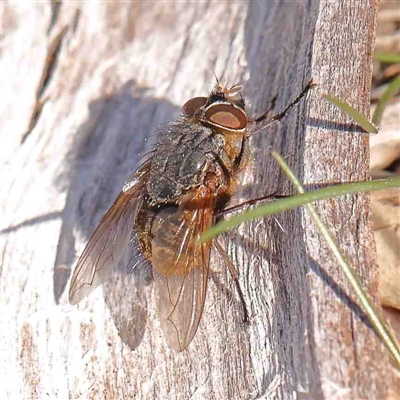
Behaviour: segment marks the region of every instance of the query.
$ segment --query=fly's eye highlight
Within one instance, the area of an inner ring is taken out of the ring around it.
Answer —
[[[227,129],[234,130],[241,130],[246,128],[248,122],[247,117],[243,111],[231,105],[224,104],[212,105],[207,111],[205,115],[206,119],[209,123],[221,126]]]
[[[205,97],[196,97],[187,101],[182,108],[184,114],[188,116],[193,116],[196,112],[196,111],[202,107],[206,104],[207,98]]]

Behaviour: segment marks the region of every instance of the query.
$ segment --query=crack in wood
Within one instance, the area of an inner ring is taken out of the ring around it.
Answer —
[[[36,94],[36,101],[29,122],[27,130],[21,139],[21,145],[24,143],[37,124],[38,122],[44,105],[48,99],[48,97],[43,97],[44,93],[49,85],[54,73],[61,50],[63,39],[69,27],[64,27],[54,38],[51,43],[49,47],[48,53],[38,88]]]
[[[62,7],[62,1],[60,0],[51,0],[50,4],[51,8],[51,15],[49,25],[47,30],[47,34],[49,35],[57,22],[61,7]]]

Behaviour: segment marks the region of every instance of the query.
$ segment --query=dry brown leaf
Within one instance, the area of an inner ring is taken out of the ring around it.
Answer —
[[[382,305],[400,309],[400,211],[400,190],[389,190],[385,191],[372,193],[373,220],[374,224],[378,263],[380,267],[380,275],[379,290],[380,300]]]
[[[400,309],[400,190],[386,190],[371,194],[374,227],[378,262],[380,269],[379,293],[381,305]],[[392,104],[386,109],[382,123],[381,129],[378,134],[371,137],[370,144],[371,157],[370,162],[370,171],[373,178],[377,178],[400,175],[398,169],[400,165],[400,104]]]

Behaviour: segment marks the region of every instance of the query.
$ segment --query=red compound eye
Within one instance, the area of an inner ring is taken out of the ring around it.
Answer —
[[[206,103],[207,99],[206,97],[196,97],[187,101],[182,108],[184,114],[188,116],[193,116],[199,108],[203,107]]]
[[[234,130],[241,130],[246,128],[248,122],[246,114],[241,110],[229,104],[217,104],[211,106],[206,112],[206,119],[209,123],[221,126],[227,129]]]

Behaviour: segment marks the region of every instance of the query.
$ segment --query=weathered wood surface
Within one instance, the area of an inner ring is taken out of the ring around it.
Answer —
[[[344,115],[319,97],[326,91],[345,99],[367,115],[368,111],[376,8],[373,1],[303,1],[291,2],[21,2],[3,2],[2,71],[2,162],[1,173],[2,215],[1,318],[1,399],[204,399],[387,399],[394,377],[387,354],[366,321],[345,280],[322,243],[309,217],[301,210],[277,216],[284,233],[272,218],[248,224],[230,235],[230,252],[239,270],[244,291],[254,317],[251,326],[243,326],[235,288],[225,268],[212,276],[200,329],[188,350],[178,355],[166,347],[153,306],[151,280],[139,271],[132,276],[123,271],[75,308],[67,303],[67,284],[72,266],[101,216],[111,204],[144,147],[144,139],[162,123],[174,118],[183,102],[193,96],[207,94],[214,82],[213,69],[231,83],[244,82],[253,117],[260,114],[277,95],[276,110],[281,110],[313,76],[321,85],[280,124],[256,135],[252,142],[255,163],[243,179],[248,188],[239,198],[249,198],[272,192],[290,193],[292,189],[269,155],[268,146],[284,154],[306,184],[311,185],[368,178],[368,139]],[[318,208],[374,299],[377,293],[377,271],[368,197],[356,195],[321,203]],[[214,260],[215,269],[219,269],[220,260]]]

